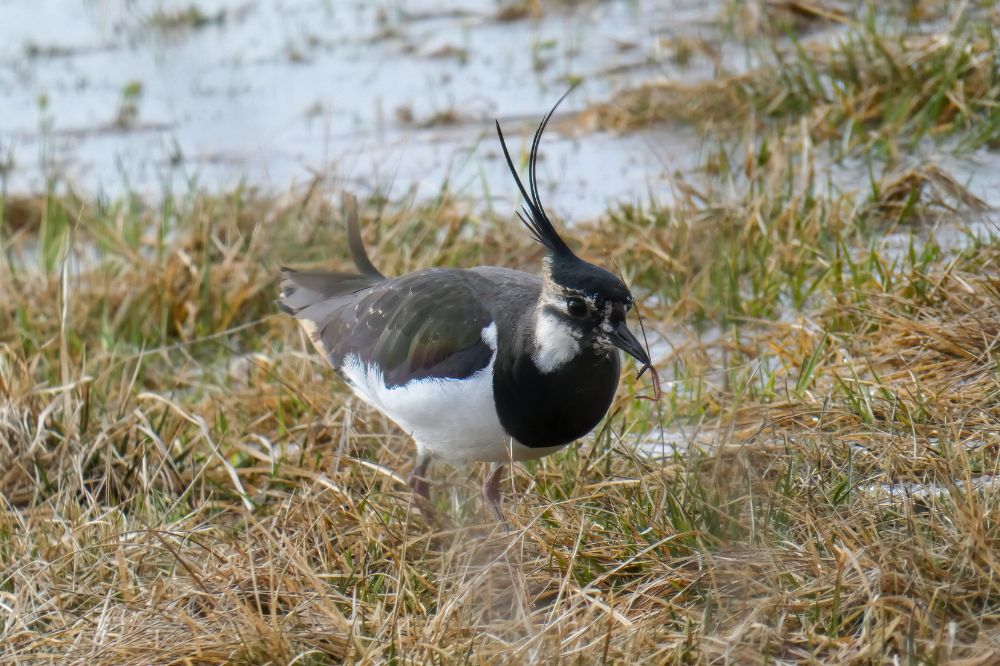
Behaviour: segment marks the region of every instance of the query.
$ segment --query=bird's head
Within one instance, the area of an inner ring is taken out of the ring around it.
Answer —
[[[574,358],[588,348],[606,355],[620,348],[639,361],[644,369],[651,366],[648,354],[626,325],[626,315],[634,303],[633,296],[622,280],[607,270],[579,258],[561,238],[549,219],[539,198],[536,174],[538,149],[542,133],[565,94],[542,120],[535,134],[528,159],[528,188],[524,186],[511,158],[498,121],[496,127],[507,164],[525,201],[522,211],[517,214],[537,241],[543,244],[548,252],[544,260],[544,282],[536,313],[534,361],[542,372],[551,372]]]

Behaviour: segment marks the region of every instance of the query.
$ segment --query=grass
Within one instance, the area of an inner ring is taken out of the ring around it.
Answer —
[[[650,387],[627,372],[612,411],[596,432],[564,452],[516,469],[507,487],[511,533],[498,532],[479,507],[475,470],[434,469],[436,518],[414,508],[402,479],[411,465],[412,445],[392,424],[351,397],[274,304],[279,264],[347,266],[335,196],[316,186],[274,197],[250,189],[109,201],[55,192],[3,199],[0,209],[0,651],[6,663],[534,663],[559,658],[572,663],[991,663],[998,658],[1000,511],[993,488],[1000,445],[999,241],[991,226],[977,224],[986,207],[943,168],[928,164],[906,171],[871,164],[855,189],[834,188],[814,169],[832,137],[768,122],[720,139],[699,183],[676,182],[674,204],[621,207],[567,232],[584,256],[612,257],[637,294],[665,386],[662,404],[638,400]],[[363,232],[380,268],[393,275],[423,266],[492,263],[534,270],[541,254],[510,216],[491,217],[444,193],[429,203],[368,201]],[[946,126],[960,142],[980,135],[985,111]],[[968,109],[987,109],[990,86],[965,101]],[[905,130],[884,144],[901,150],[916,134]],[[869,124],[879,134],[890,109],[879,108]],[[760,110],[747,106],[738,121],[757,123]],[[827,102],[813,89],[815,110]]]
[[[678,121],[714,128],[745,124],[747,118],[762,118],[798,132],[803,122],[816,143],[827,142],[839,154],[876,151],[890,157],[924,139],[962,132],[962,150],[997,144],[998,128],[997,102],[1000,97],[1000,78],[995,57],[997,48],[987,7],[967,3],[945,23],[940,19],[912,29],[899,29],[898,18],[881,4],[859,3],[854,16],[843,15],[833,4],[824,10],[821,3],[766,3],[770,8],[810,8],[809,17],[835,18],[842,31],[832,38],[815,40],[780,23],[762,22],[768,25],[784,25],[783,40],[750,41],[747,48],[760,65],[745,72],[697,82],[654,81],[627,91],[594,109],[599,126],[626,130],[657,122]]]

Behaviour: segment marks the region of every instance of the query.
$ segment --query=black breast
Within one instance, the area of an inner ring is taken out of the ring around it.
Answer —
[[[612,401],[619,381],[620,361],[618,351],[612,351],[609,356],[587,350],[554,373],[542,374],[526,354],[504,354],[501,348],[494,370],[494,396],[499,419],[508,434],[523,445],[534,448],[565,445],[590,432],[604,417]]]

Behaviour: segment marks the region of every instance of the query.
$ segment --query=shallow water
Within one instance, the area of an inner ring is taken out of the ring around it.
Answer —
[[[192,183],[212,189],[248,182],[278,192],[308,183],[316,174],[361,190],[374,186],[400,194],[415,186],[419,195],[434,195],[447,180],[451,190],[474,199],[496,198],[510,206],[516,194],[498,149],[492,119],[502,120],[514,153],[522,152],[538,119],[576,78],[584,83],[564,104],[565,111],[579,110],[621,88],[651,77],[712,77],[712,64],[698,58],[681,67],[661,47],[672,36],[711,32],[718,7],[709,2],[633,0],[579,3],[562,11],[547,10],[544,18],[501,21],[494,0],[383,0],[371,3],[352,0],[214,1],[191,4],[180,2],[136,3],[112,0],[81,2],[0,0],[0,162],[10,162],[5,185],[13,191],[39,191],[53,173],[85,191],[112,193],[128,188],[151,193]],[[618,137],[561,126],[557,116],[543,146],[543,191],[555,211],[574,218],[596,215],[611,202],[669,198],[668,174],[693,168],[700,158],[700,138],[678,128]]]
[[[244,181],[278,194],[320,177],[364,194],[377,187],[399,197],[413,189],[419,197],[431,197],[446,184],[452,192],[502,209],[516,205],[516,192],[499,151],[492,120],[501,119],[515,155],[523,154],[536,122],[575,79],[583,82],[562,107],[542,147],[541,190],[550,210],[570,220],[594,217],[616,202],[672,202],[671,178],[676,172],[695,177],[704,155],[703,139],[690,129],[671,124],[625,135],[597,134],[566,120],[572,112],[614,98],[614,92],[648,79],[701,80],[754,66],[753,51],[723,33],[723,3],[717,0],[586,0],[561,6],[551,1],[541,19],[500,20],[497,0],[224,0],[133,2],[125,0],[39,1],[0,0],[0,185],[14,192],[38,192],[53,175],[85,192],[115,194],[130,188],[155,197],[166,189],[228,189]],[[935,144],[912,155],[914,165],[937,160],[991,205],[1000,201],[996,154],[987,150],[959,160]],[[869,166],[859,160],[817,165],[833,188],[865,190]],[[699,53],[682,62],[671,44],[700,38],[713,47],[714,55]],[[842,30],[834,25],[804,39],[836,39]]]
[[[953,485],[934,483],[906,482],[874,484],[861,486],[858,490],[865,495],[871,496],[883,502],[889,503],[904,500],[923,500],[952,498],[956,494],[961,495],[973,493],[980,494],[993,493],[1000,484],[994,475],[983,475],[966,480],[956,479]]]

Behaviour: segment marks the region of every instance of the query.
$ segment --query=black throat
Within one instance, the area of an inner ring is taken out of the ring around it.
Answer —
[[[565,445],[587,434],[601,421],[611,404],[619,381],[620,359],[617,350],[605,353],[587,347],[570,361],[550,373],[542,373],[531,358],[525,338],[521,336],[520,344],[511,345],[506,349],[500,345],[494,367],[493,387],[495,403],[501,426],[518,442],[528,447],[539,448]]]

